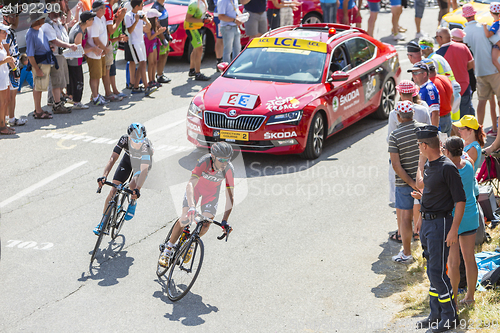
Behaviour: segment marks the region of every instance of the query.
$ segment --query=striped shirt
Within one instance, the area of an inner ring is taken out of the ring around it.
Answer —
[[[418,167],[419,155],[419,149],[414,128],[426,125],[413,120],[412,121],[401,123],[390,135],[388,153],[397,153],[399,154],[401,166],[412,179],[415,180]],[[396,174],[396,186],[404,186],[409,185]]]

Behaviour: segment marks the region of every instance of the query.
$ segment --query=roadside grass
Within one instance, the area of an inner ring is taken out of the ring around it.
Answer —
[[[400,285],[403,290],[400,294],[404,309],[395,315],[395,319],[417,316],[427,316],[430,311],[428,293],[429,283],[426,272],[426,261],[422,256],[421,243],[418,241],[412,243],[412,254],[414,258],[414,262],[400,269],[395,270],[394,282]],[[475,305],[459,308],[459,315],[461,328],[467,328],[467,332],[495,333],[500,332],[500,287],[495,289],[482,292],[476,290],[475,297]],[[483,251],[494,251],[499,246],[500,232],[500,226],[492,230],[488,228],[486,230],[492,236],[492,241],[476,247],[476,253]],[[457,302],[464,298],[465,294],[458,294]]]

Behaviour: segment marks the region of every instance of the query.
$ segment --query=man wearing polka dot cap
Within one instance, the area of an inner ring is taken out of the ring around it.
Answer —
[[[397,214],[398,223],[398,227],[403,245],[403,249],[398,254],[392,258],[393,261],[401,263],[410,263],[413,259],[411,252],[411,242],[413,234],[412,223],[413,208],[414,200],[411,195],[412,191],[419,191],[415,182],[419,159],[419,150],[414,128],[426,125],[417,122],[413,119],[414,109],[413,101],[401,101],[397,103],[395,111],[400,125],[389,135],[389,146],[388,151],[390,154],[391,162],[396,175],[395,206]]]

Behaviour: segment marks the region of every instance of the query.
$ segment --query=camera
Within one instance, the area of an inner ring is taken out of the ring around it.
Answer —
[[[18,67],[15,68],[10,70],[12,73],[15,79],[16,77],[16,79],[20,78],[20,71]]]
[[[142,11],[138,11],[137,15],[138,15],[140,19],[143,19],[145,17],[145,13]]]

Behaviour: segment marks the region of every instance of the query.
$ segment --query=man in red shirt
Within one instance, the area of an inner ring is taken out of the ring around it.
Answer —
[[[439,122],[442,132],[443,128],[450,128],[450,131],[444,131],[450,136],[451,134],[451,127],[452,126],[447,126],[448,122],[451,125],[451,117],[450,113],[452,109],[453,101],[454,98],[453,93],[453,87],[448,77],[444,75],[437,75],[434,62],[430,59],[424,59],[421,61],[428,65],[429,69],[429,78],[431,82],[435,85],[438,90],[440,98],[440,114],[439,112],[440,120]]]
[[[469,70],[474,68],[474,59],[470,51],[466,45],[462,43],[458,43],[451,41],[451,34],[449,29],[445,27],[438,29],[436,33],[436,40],[440,47],[436,52],[447,60],[452,70],[456,80],[460,85],[461,89],[460,93],[461,97],[460,108],[460,118],[466,115],[475,115],[475,111],[472,104],[472,91],[470,85]]]

